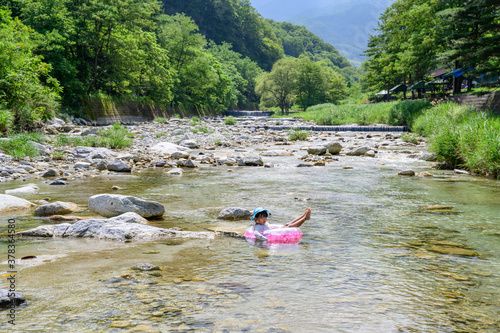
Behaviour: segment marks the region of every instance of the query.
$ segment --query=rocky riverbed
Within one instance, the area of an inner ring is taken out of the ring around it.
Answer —
[[[79,216],[64,216],[80,209],[72,202],[49,202],[50,198],[41,198],[32,202],[22,199],[27,195],[32,197],[38,193],[38,186],[32,182],[41,180],[50,185],[59,186],[61,191],[65,191],[65,185],[77,179],[94,178],[112,173],[140,173],[150,168],[160,169],[173,177],[182,175],[186,169],[201,168],[220,168],[221,172],[231,172],[233,167],[275,167],[272,163],[266,162],[266,157],[285,156],[296,156],[298,167],[322,167],[330,163],[338,163],[346,156],[358,156],[379,164],[378,157],[391,155],[409,158],[427,159],[425,142],[409,143],[401,139],[401,133],[379,132],[373,131],[377,127],[367,127],[365,132],[319,132],[309,131],[306,140],[292,142],[290,134],[294,128],[308,128],[315,124],[289,119],[276,120],[256,117],[247,117],[238,121],[233,125],[226,125],[223,118],[203,118],[195,125],[191,119],[170,119],[164,123],[144,123],[126,127],[134,135],[133,146],[120,150],[90,147],[61,147],[52,145],[61,134],[77,137],[96,135],[98,128],[71,124],[63,124],[57,119],[45,130],[49,143],[44,145],[36,144],[40,152],[39,157],[15,161],[10,155],[0,154],[0,182],[6,182],[17,179],[25,181],[26,185],[5,191],[0,204],[0,213],[31,210],[35,216],[49,216],[49,220],[67,222],[58,226],[42,227],[23,234],[34,236],[54,236],[97,237],[119,240],[153,237],[154,232],[133,218],[113,228],[99,229],[105,219],[80,221]],[[161,218],[165,211],[161,204],[119,194],[120,188],[115,185],[108,190],[113,193],[89,198],[88,209],[99,216],[110,218],[131,212],[138,214],[143,218]],[[229,207],[219,213],[218,219],[248,219],[248,210],[236,207]],[[96,230],[89,232],[67,232],[69,223],[77,221],[87,230],[91,224]],[[180,233],[158,229],[158,234],[170,237]],[[415,176],[414,170],[400,170],[400,176]],[[143,232],[130,231],[131,223]],[[267,130],[278,125],[284,130]],[[193,237],[208,237],[203,234],[193,233]],[[417,176],[428,177],[433,174],[425,173]],[[115,232],[118,227],[123,228],[119,234]]]

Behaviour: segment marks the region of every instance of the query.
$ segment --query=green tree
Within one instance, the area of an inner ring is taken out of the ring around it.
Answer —
[[[24,131],[32,129],[37,121],[52,117],[59,105],[58,100],[60,91],[58,82],[49,75],[51,67],[42,61],[42,57],[35,55],[33,51],[35,47],[30,38],[32,30],[17,19],[10,16],[10,10],[0,9],[0,109],[3,126],[3,130],[8,130],[11,119],[16,130]]]
[[[295,93],[297,82],[297,59],[289,58],[278,60],[274,65],[270,73],[266,72],[260,75],[257,80],[256,93],[261,97],[261,101],[270,100],[281,109],[282,114],[289,111],[295,98]]]
[[[307,56],[301,56],[298,60],[298,65],[297,82],[295,87],[296,93],[296,102],[302,110],[306,110],[310,106],[326,102],[328,86],[329,85],[328,78],[322,70],[323,69],[320,63],[311,61]]]

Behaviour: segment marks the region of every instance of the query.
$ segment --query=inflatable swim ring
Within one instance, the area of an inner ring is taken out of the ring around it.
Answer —
[[[302,239],[303,235],[299,228],[282,228],[282,225],[272,224],[270,225],[271,229],[264,231],[263,236],[269,239],[267,242],[274,243],[298,243]],[[244,235],[247,240],[255,241],[256,239],[254,232],[253,226],[246,230]]]

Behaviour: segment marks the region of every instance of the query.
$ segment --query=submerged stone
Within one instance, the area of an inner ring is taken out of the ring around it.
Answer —
[[[457,255],[462,256],[479,256],[479,253],[475,251],[465,249],[457,247],[440,246],[436,245],[427,249],[428,251],[435,252],[443,254]]]

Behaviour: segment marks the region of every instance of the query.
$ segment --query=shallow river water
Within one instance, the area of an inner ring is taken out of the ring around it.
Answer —
[[[23,332],[95,332],[148,331],[171,332],[499,332],[500,325],[500,181],[428,169],[430,163],[382,153],[378,159],[341,156],[339,160],[323,167],[297,168],[297,157],[264,157],[265,162],[277,164],[274,168],[250,167],[229,168],[209,166],[186,172],[181,178],[156,170],[128,175],[111,175],[72,181],[63,189],[34,181],[40,188],[39,194],[29,199],[48,197],[52,200],[72,201],[86,208],[88,196],[109,192],[112,185],[121,187],[120,193],[160,202],[166,207],[165,219],[152,221],[153,225],[191,230],[228,229],[242,231],[251,225],[250,221],[222,222],[215,217],[225,207],[253,208],[263,206],[271,211],[270,223],[284,223],[302,214],[306,207],[312,207],[312,219],[302,226],[304,237],[301,244],[269,247],[251,245],[240,238],[219,236],[212,240],[172,240],[120,243],[90,239],[18,239],[16,257],[36,255],[40,266],[25,260],[17,262],[16,288],[27,297],[28,303],[17,308],[15,329],[2,317],[0,328]],[[20,230],[46,223],[31,216],[16,217],[16,227]],[[410,168],[434,173],[433,178],[401,177],[396,172]],[[7,247],[4,236],[0,244],[1,274],[6,272]],[[133,269],[141,262],[160,266],[161,270],[142,272]],[[450,254],[448,249],[474,250],[479,255],[465,256]],[[16,181],[0,185],[0,192],[22,185]],[[444,210],[425,210],[423,206],[453,206]],[[1,231],[4,235],[8,216],[1,216]],[[0,287],[9,286],[5,279]]]

